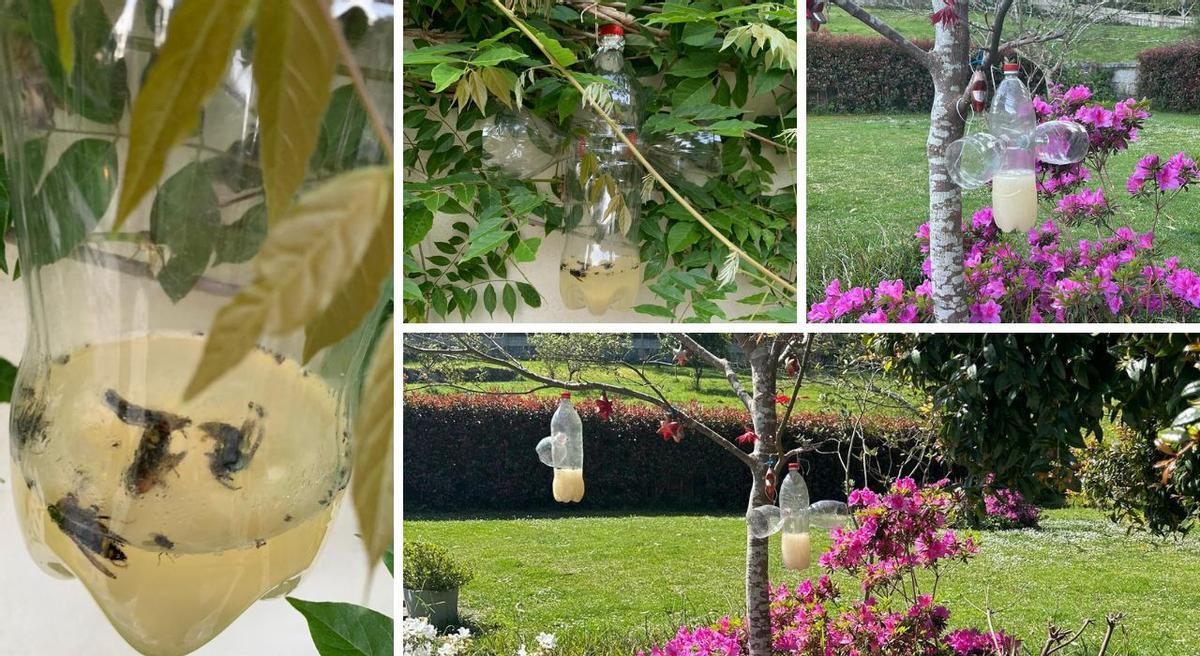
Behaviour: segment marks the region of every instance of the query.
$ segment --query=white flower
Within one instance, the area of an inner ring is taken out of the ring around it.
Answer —
[[[468,638],[472,635],[470,629],[465,627],[460,627],[457,632],[457,636],[460,638]]]
[[[544,633],[540,633],[536,636],[536,640],[539,646],[544,650],[554,649],[556,646],[556,638],[554,634]]]
[[[437,656],[457,656],[459,650],[454,642],[446,642],[437,650]]]
[[[515,656],[528,656],[528,654],[526,648],[524,644],[523,643],[517,651]]]

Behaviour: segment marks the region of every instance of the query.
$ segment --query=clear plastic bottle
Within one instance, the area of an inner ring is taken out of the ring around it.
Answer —
[[[1004,232],[1027,231],[1035,225],[1037,217],[1037,198],[1035,168],[1037,157],[1034,140],[1037,121],[1031,95],[1027,87],[1018,77],[1019,65],[1013,62],[1003,64],[1004,79],[997,88],[988,116],[989,131],[1003,143],[1004,157],[999,169],[992,180],[992,204],[994,220],[998,228]]]
[[[551,418],[551,435],[542,439],[536,447],[540,460],[545,464],[554,468],[552,491],[555,500],[563,503],[580,501],[584,496],[583,465],[582,422],[570,399],[570,392],[563,392],[558,407]]]
[[[779,504],[783,520],[782,531],[782,557],[785,568],[795,570],[806,570],[811,564],[811,545],[809,527],[809,494],[806,483],[798,470],[798,463],[789,463],[789,472],[779,489]]]
[[[644,170],[605,120],[584,105],[575,115],[571,132],[573,144],[569,151],[565,181],[564,207],[566,212],[567,235],[560,264],[560,294],[568,309],[586,308],[594,315],[602,315],[609,309],[626,309],[632,305],[641,285],[643,269],[638,247],[635,241],[641,209],[641,188]],[[631,142],[637,143],[637,131],[641,121],[641,105],[636,78],[623,57],[624,35],[620,25],[606,25],[600,28],[600,45],[591,62],[591,72],[610,81],[606,89],[612,100],[610,114]]]

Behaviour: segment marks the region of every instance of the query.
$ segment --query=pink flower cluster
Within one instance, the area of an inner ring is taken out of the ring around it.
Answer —
[[[953,495],[943,489],[945,481],[920,489],[910,477],[896,481],[886,495],[879,495],[867,489],[853,491],[848,498],[849,507],[854,508],[858,524],[856,529],[834,529],[831,533],[834,543],[831,549],[820,557],[820,565],[831,570],[840,570],[860,577],[864,591],[870,593],[873,589],[892,585],[914,570],[935,568],[940,560],[953,559],[965,561],[978,550],[972,539],[960,539],[954,531],[946,529],[948,512],[954,503]]]
[[[1037,506],[1027,501],[1021,493],[1007,488],[998,488],[984,494],[984,509],[989,518],[997,522],[1001,527],[1032,527],[1037,526],[1040,516],[1040,511]]]
[[[773,653],[800,656],[992,656],[996,644],[1006,649],[1020,644],[1002,632],[989,633],[970,628],[947,632],[951,612],[930,594],[919,594],[914,578],[906,574],[916,569],[935,569],[940,560],[953,558],[965,561],[977,550],[971,540],[961,540],[944,527],[955,498],[944,489],[946,481],[920,488],[912,479],[900,479],[882,496],[866,489],[852,493],[849,500],[858,529],[833,531],[834,548],[820,559],[823,567],[859,575],[866,593],[861,599],[846,600],[827,574],[814,581],[806,580],[791,589],[786,585],[772,587],[769,612]],[[638,656],[689,656],[703,654],[729,656],[745,654],[745,628],[727,617],[716,624],[692,630],[682,626],[671,641]],[[904,575],[868,582],[883,570]],[[876,597],[873,590],[890,580],[889,589]],[[871,568],[888,562],[881,570]]]
[[[1114,213],[1105,198],[1103,188],[1098,187],[1093,190],[1083,189],[1080,193],[1066,195],[1057,201],[1054,214],[1063,224],[1072,225],[1086,222],[1095,223],[1101,221]]]
[[[1200,182],[1200,170],[1195,161],[1187,156],[1185,152],[1179,152],[1163,163],[1157,154],[1150,154],[1141,159],[1128,179],[1126,187],[1128,192],[1136,196],[1149,195],[1157,191],[1168,191],[1185,190],[1192,183]]]

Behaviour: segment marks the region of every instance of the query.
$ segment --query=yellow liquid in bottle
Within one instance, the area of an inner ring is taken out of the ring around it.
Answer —
[[[992,199],[993,203],[993,216],[996,226],[1004,232],[1020,231],[1026,232],[1034,227],[1037,217],[1037,205],[1036,178],[1032,172],[1009,174],[1004,172],[993,179]]]
[[[552,486],[552,493],[555,500],[561,503],[581,501],[584,495],[584,483],[582,469],[565,469],[555,468]]]
[[[608,309],[627,309],[633,304],[641,285],[641,260],[636,254],[620,255],[614,253],[604,258],[590,258],[564,257],[560,267],[560,293],[565,305],[570,309],[580,309],[585,307],[595,316],[603,315]]]
[[[335,396],[319,377],[305,373],[297,363],[257,350],[200,396],[182,403],[182,393],[201,355],[203,337],[157,335],[86,347],[54,362],[33,389],[20,391],[14,410],[14,492],[27,544],[38,563],[53,573],[78,577],[122,636],[141,653],[158,656],[184,655],[207,643],[260,597],[288,592],[316,555],[348,475],[348,435],[339,436]],[[135,406],[188,418],[191,423],[170,435],[163,467],[153,476],[128,476],[148,429],[128,423],[137,413],[126,409],[124,420],[104,398],[109,390]],[[246,430],[232,454],[238,465],[217,457],[218,440],[210,435],[220,423]]]
[[[809,532],[801,533],[782,533],[782,555],[785,568],[795,570],[805,570],[811,565],[811,545]]]

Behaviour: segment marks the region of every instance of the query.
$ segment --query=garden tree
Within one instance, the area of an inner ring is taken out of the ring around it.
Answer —
[[[575,334],[553,333],[539,333],[527,336],[529,343],[534,349],[536,359],[544,364],[550,377],[557,378],[560,366],[565,368],[566,380],[575,380],[582,368],[591,362],[617,360],[623,359],[629,352],[632,346],[632,340],[628,334],[606,333],[581,333]]]
[[[964,272],[964,244],[962,230],[962,191],[949,177],[945,155],[947,145],[962,137],[969,106],[969,82],[971,74],[970,0],[931,0],[932,12],[930,17],[935,33],[933,48],[928,52],[851,0],[831,0],[835,4],[891,41],[929,70],[934,88],[927,145],[928,170],[930,246],[933,316],[938,322],[965,322],[968,318]],[[1056,33],[1028,37],[1004,44],[1000,43],[1006,18],[1014,0],[1001,0],[996,7],[980,70],[987,70],[1004,50],[1023,43],[1061,37]]]
[[[795,405],[795,396],[803,382],[812,340],[796,334],[735,334],[730,339],[744,354],[749,364],[749,388],[730,362],[705,348],[689,335],[680,333],[669,335],[687,350],[692,358],[700,359],[722,373],[749,415],[756,439],[750,452],[743,451],[729,437],[721,435],[688,412],[680,399],[670,399],[649,379],[638,365],[629,362],[608,360],[606,364],[629,372],[640,384],[633,386],[589,381],[584,373],[575,381],[557,379],[532,371],[487,335],[408,335],[404,345],[406,353],[413,356],[474,363],[482,362],[508,369],[542,386],[574,391],[596,391],[640,400],[663,408],[665,422],[676,422],[679,434],[704,438],[742,462],[751,473],[753,482],[748,495],[747,510],[770,502],[766,490],[766,475],[770,459],[775,458],[776,476],[781,481],[784,470],[785,442],[789,441],[784,431]],[[745,566],[745,591],[750,655],[768,656],[773,652],[769,613],[768,540],[754,537],[747,531]],[[799,357],[799,364],[791,378],[792,395],[781,417],[777,409],[779,373],[791,356]]]
[[[968,473],[967,491],[977,493],[985,476],[994,475],[997,483],[1030,494],[1078,486],[1077,461],[1089,435],[1098,441],[1122,439],[1120,435],[1105,437],[1102,421],[1106,416],[1131,430],[1136,440],[1128,446],[1117,443],[1108,454],[1118,460],[1117,471],[1106,471],[1108,464],[1084,466],[1084,474],[1107,479],[1089,484],[1101,492],[1089,496],[1109,499],[1113,517],[1160,534],[1187,530],[1200,515],[1200,429],[1200,412],[1195,401],[1200,392],[1200,371],[1195,366],[1200,343],[1186,335],[989,334],[889,336],[871,338],[887,369],[910,381],[930,397],[939,432],[942,456]]]
[[[735,3],[716,0],[635,3],[453,0],[408,2],[405,13],[404,124],[406,182],[404,204],[404,318],[414,320],[468,315],[481,304],[491,315],[500,309],[512,316],[520,305],[538,308],[549,291],[532,286],[521,267],[542,257],[543,236],[563,229],[568,220],[558,199],[564,183],[561,164],[518,181],[496,174],[485,164],[482,131],[495,117],[523,111],[565,129],[579,111],[591,111],[615,128],[607,108],[611,99],[602,78],[582,72],[584,59],[595,47],[597,25],[614,21],[626,27],[625,58],[650,91],[643,100],[648,116],[633,139],[616,129],[616,133],[645,172],[641,232],[631,237],[640,247],[646,285],[659,300],[634,307],[637,312],[661,318],[727,318],[715,301],[733,299],[745,305],[744,316],[790,321],[795,319],[796,229],[795,187],[779,162],[792,166],[796,116],[795,79],[797,56],[795,7],[776,3]],[[720,135],[719,174],[703,180],[667,180],[641,153],[648,142],[701,131]],[[548,130],[533,126],[531,138],[549,150],[557,149]],[[453,216],[448,237],[432,231],[435,216]]]

